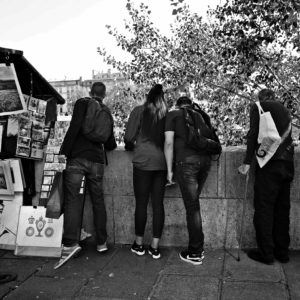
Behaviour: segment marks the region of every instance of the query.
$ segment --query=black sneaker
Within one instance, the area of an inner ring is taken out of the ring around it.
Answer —
[[[151,247],[151,246],[150,244],[148,251],[148,253],[153,257],[151,258],[158,259],[161,257],[161,256],[159,248],[155,248],[157,249]]]
[[[287,254],[283,255],[281,254],[277,254],[275,251],[274,255],[275,259],[281,263],[288,263],[289,261],[289,255]]]
[[[272,265],[274,263],[274,259],[270,258],[269,259],[262,256],[262,254],[257,250],[250,250],[247,254],[247,256],[251,259],[261,263],[263,263],[267,265]]]
[[[131,248],[131,251],[136,254],[140,256],[144,255],[145,253],[145,249],[143,245],[138,245],[136,242],[135,240]]]
[[[198,254],[192,253],[188,250],[186,250],[179,253],[179,255],[180,259],[184,261],[188,262],[194,265],[198,265],[202,264],[202,262],[204,258],[204,253],[202,250],[201,254]]]

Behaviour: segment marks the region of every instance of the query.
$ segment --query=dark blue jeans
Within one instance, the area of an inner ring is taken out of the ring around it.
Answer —
[[[204,236],[202,226],[202,222],[200,210],[200,206],[199,197],[204,184],[207,177],[210,166],[210,157],[205,155],[204,156],[200,156],[191,156],[187,157],[182,161],[176,163],[176,180],[179,185],[184,203],[186,211],[186,216],[187,226],[189,238],[188,250],[193,253],[198,254],[203,251],[204,240]]]
[[[290,242],[289,230],[290,198],[290,185],[294,175],[294,167],[293,162],[281,160],[274,160],[276,161],[271,161],[262,168],[256,167],[255,181],[254,186],[254,205],[255,211],[253,220],[256,232],[256,239],[258,248],[265,259],[274,259],[274,254],[283,257],[288,256],[288,250]]]
[[[134,192],[136,201],[135,218],[135,234],[138,236],[144,236],[144,232],[147,219],[147,208],[150,197],[153,211],[153,238],[161,238],[164,222],[165,215],[163,202],[165,189],[167,171],[157,170],[151,171],[143,170],[133,167],[133,180]]]
[[[107,239],[106,222],[107,218],[103,192],[103,185],[104,165],[90,161],[84,158],[74,158],[67,161],[64,180],[64,223],[63,244],[66,246],[72,246],[78,243],[80,239],[84,205],[84,198],[79,194],[83,177],[85,176],[86,187],[91,198],[93,209],[93,213],[97,244],[103,244]]]

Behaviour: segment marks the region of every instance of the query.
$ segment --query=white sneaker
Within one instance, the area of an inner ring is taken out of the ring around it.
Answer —
[[[79,253],[82,248],[77,244],[77,245],[70,247],[63,247],[63,248],[60,260],[55,264],[54,269],[57,269],[67,262],[68,260],[78,253]]]
[[[104,253],[108,251],[108,248],[106,242],[105,243],[101,245],[97,245],[97,251],[101,253]]]

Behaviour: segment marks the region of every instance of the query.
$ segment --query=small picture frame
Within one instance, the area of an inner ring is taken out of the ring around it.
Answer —
[[[0,124],[0,153],[2,149],[2,144],[4,129],[4,125],[2,124]]]
[[[14,193],[14,189],[12,177],[10,162],[8,161],[0,160],[0,195],[13,195]]]
[[[29,157],[30,153],[30,148],[28,147],[21,146],[17,145],[16,154],[17,155],[27,157]]]
[[[11,169],[12,175],[13,186],[14,188],[14,192],[22,192],[24,191],[22,175],[22,167],[21,160],[16,158],[14,158],[6,160],[9,161]]]
[[[35,112],[37,112],[39,101],[39,99],[32,97],[31,95],[28,100],[28,110]]]
[[[52,183],[52,176],[44,176],[43,180],[43,184],[47,185],[51,185]]]
[[[26,137],[19,136],[17,142],[18,146],[29,147],[30,147],[31,139]]]

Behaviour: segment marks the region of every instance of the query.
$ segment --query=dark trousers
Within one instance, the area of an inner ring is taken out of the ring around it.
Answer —
[[[141,170],[134,167],[133,170],[133,184],[135,197],[136,201],[135,218],[135,234],[138,236],[143,236],[144,234],[147,218],[147,208],[150,197],[153,211],[153,238],[161,238],[164,222],[165,215],[163,202],[165,189],[166,179],[166,171],[158,170],[153,171]]]
[[[94,222],[96,233],[97,244],[103,244],[107,239],[106,222],[107,218],[103,192],[103,183],[104,165],[102,164],[93,162],[83,158],[77,158],[73,159],[68,159],[66,167],[64,181],[64,223],[63,244],[66,246],[72,246],[78,243],[80,239],[84,205],[84,198],[79,194],[83,177],[85,176],[86,186],[92,201]]]
[[[255,210],[254,217],[254,223],[256,234],[257,246],[263,256],[267,259],[273,259],[274,255],[287,256],[290,242],[289,229],[290,195],[290,184],[294,175],[294,167],[293,162],[281,160],[270,161],[270,162],[262,168],[256,167],[255,181],[254,186],[254,206]]]
[[[189,236],[189,240],[188,249],[193,253],[198,254],[203,251],[204,240],[204,236],[202,226],[202,222],[200,210],[200,206],[199,197],[204,184],[207,177],[210,166],[210,156],[190,156],[181,161],[176,163],[176,179],[179,185],[184,203],[186,211],[186,215],[187,227]]]

